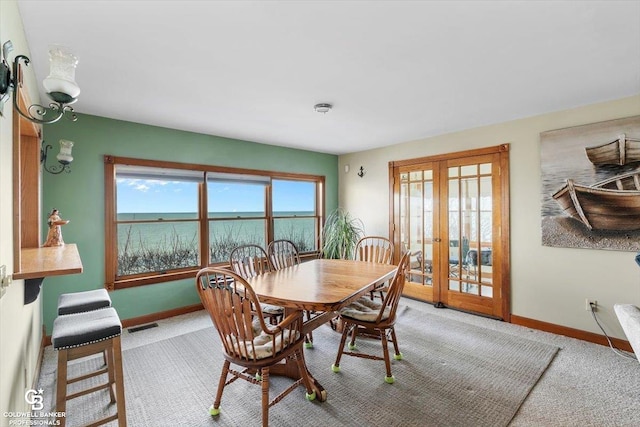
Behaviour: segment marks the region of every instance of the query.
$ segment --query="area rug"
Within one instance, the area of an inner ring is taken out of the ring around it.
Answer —
[[[332,373],[331,366],[335,359],[340,336],[325,325],[314,331],[314,348],[305,350],[305,357],[310,370],[329,393],[326,402],[308,402],[304,396],[305,390],[300,387],[270,409],[270,425],[275,426],[301,426],[305,425],[344,426],[507,426],[557,352],[556,347],[449,319],[404,306],[396,327],[398,340],[405,359],[391,363],[396,382],[391,385],[384,382],[384,362],[344,356],[340,373]],[[210,417],[207,411],[213,400],[222,363],[221,348],[216,331],[212,327],[128,350],[123,353],[125,378],[127,416],[130,426],[260,426],[260,387],[238,380],[225,388],[219,417]],[[101,401],[105,404],[88,403],[79,399],[69,402],[67,411],[70,415],[67,426],[79,425],[110,411],[106,391],[103,399],[95,398],[90,402]],[[381,354],[380,341],[362,338],[358,343],[359,350]],[[272,390],[284,389],[289,379],[273,377]],[[99,358],[78,364],[98,363]]]

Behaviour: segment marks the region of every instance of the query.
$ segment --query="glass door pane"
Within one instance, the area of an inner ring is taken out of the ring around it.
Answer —
[[[449,193],[448,197],[449,243],[449,291],[472,295],[493,298],[492,277],[492,246],[493,226],[492,222],[493,208],[491,163],[450,167],[448,179]]]
[[[409,282],[413,285],[419,285],[421,289],[414,289],[414,296],[428,300],[432,299],[433,276],[434,208],[433,198],[434,194],[433,171],[429,169],[422,169],[400,174],[400,184],[399,188],[400,194],[400,240],[403,250],[408,250],[413,254],[410,262]]]

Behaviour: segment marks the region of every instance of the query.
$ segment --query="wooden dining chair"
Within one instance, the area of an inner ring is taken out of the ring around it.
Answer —
[[[278,270],[300,264],[300,259],[299,252],[296,246],[292,241],[284,239],[278,239],[280,240],[275,240],[269,243],[267,251],[269,258],[274,269]]]
[[[269,325],[265,323],[259,299],[247,281],[239,275],[223,268],[204,268],[196,274],[196,288],[202,302],[219,334],[223,349],[224,361],[214,402],[209,409],[210,416],[220,415],[220,406],[224,388],[237,379],[243,379],[253,384],[261,384],[262,394],[262,425],[268,427],[269,409],[299,385],[303,385],[307,389],[306,398],[313,401],[316,397],[307,371],[302,347],[304,340],[302,331],[303,319],[301,312],[293,312],[276,325]],[[270,401],[269,393],[270,368],[288,358],[295,361],[301,377]],[[231,364],[243,367],[242,372],[231,368]]]
[[[355,248],[354,259],[360,261],[387,264],[391,264],[393,260],[394,244],[387,238],[379,236],[365,236],[358,241]],[[382,294],[381,290],[387,285],[383,284],[376,289],[371,291],[369,295],[373,301],[376,291],[379,295],[382,299]]]
[[[268,272],[273,271],[273,267],[266,252],[261,246],[253,244],[248,244],[236,247],[231,251],[229,262],[231,269],[240,276],[246,279],[254,277]],[[281,320],[284,314],[284,308],[269,304],[262,304],[262,312],[270,319],[270,323],[274,324]]]
[[[399,349],[395,329],[396,313],[399,301],[401,297],[407,275],[410,253],[406,252],[402,257],[391,283],[384,294],[382,302],[374,301],[366,297],[362,297],[355,302],[342,309],[339,316],[343,326],[342,336],[336,360],[332,367],[333,372],[340,372],[340,361],[343,354],[358,357],[385,361],[386,371],[385,382],[391,384],[396,380],[392,374],[388,346],[389,339],[394,345],[394,360],[402,360],[402,354]],[[374,333],[381,341],[383,353],[383,357],[355,351],[356,347],[356,338],[360,330],[365,331],[369,334]],[[351,337],[348,347],[349,351],[343,351],[349,333]]]
[[[236,247],[231,251],[229,261],[231,269],[244,278],[250,278],[274,270],[268,256],[264,249],[260,246],[255,244],[247,244]]]
[[[269,258],[274,269],[278,270],[301,264],[299,252],[296,246],[292,241],[284,239],[278,239],[280,240],[275,240],[270,243],[267,250]],[[305,335],[305,348],[313,348],[313,337],[311,331]],[[310,311],[306,310],[304,314],[309,321],[314,314]]]
[[[366,236],[357,241],[354,259],[363,261],[387,264],[391,264],[393,256],[394,246],[390,240],[384,237],[378,236]]]

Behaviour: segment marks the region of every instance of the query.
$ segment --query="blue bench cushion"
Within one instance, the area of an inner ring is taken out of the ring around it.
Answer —
[[[55,350],[76,347],[89,344],[114,337],[120,335],[122,331],[122,325],[115,309],[111,307],[108,308],[80,313],[58,316],[54,321],[52,335],[52,343]]]
[[[58,299],[58,315],[64,315],[95,310],[112,306],[111,305],[111,300],[108,293],[105,289],[99,289],[95,290],[61,294]]]

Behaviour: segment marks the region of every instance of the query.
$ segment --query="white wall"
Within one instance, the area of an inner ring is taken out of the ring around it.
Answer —
[[[24,400],[25,390],[32,388],[42,335],[42,306],[40,297],[32,304],[24,306],[24,280],[15,280],[7,289],[0,302],[0,426],[8,425],[8,420],[1,415],[6,412],[27,411],[31,409]],[[0,265],[6,265],[9,274],[13,274],[13,146],[13,108],[10,102],[4,105],[3,115],[0,119]],[[10,39],[15,47],[9,59],[13,61],[14,55],[23,54],[30,56],[17,4],[14,0],[0,0],[0,45]],[[33,75],[29,68],[25,72],[25,82],[29,88],[32,101],[39,102]]]
[[[620,302],[640,305],[640,270],[634,261],[635,253],[614,251],[542,247],[541,242],[541,185],[539,136],[540,132],[636,115],[640,115],[640,95],[609,102],[453,133],[342,156],[339,157],[340,182],[339,187],[340,205],[363,220],[368,234],[388,235],[389,211],[388,178],[388,162],[510,143],[511,251],[511,312],[515,315],[601,334],[590,313],[585,310],[585,298],[597,299],[600,309],[598,313],[608,333],[619,338],[625,338],[613,311],[613,304]],[[367,173],[361,179],[356,174],[361,165]],[[350,166],[349,174],[343,171],[346,164]]]

